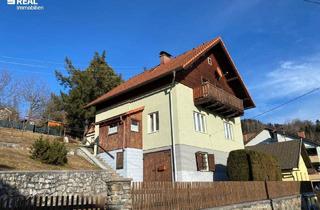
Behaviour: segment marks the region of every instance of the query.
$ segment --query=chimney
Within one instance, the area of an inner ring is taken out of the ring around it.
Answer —
[[[305,133],[304,131],[300,131],[296,134],[301,138],[306,138]]]
[[[164,64],[168,63],[171,59],[171,55],[168,53],[164,51],[162,51],[159,53],[160,59],[160,64]]]

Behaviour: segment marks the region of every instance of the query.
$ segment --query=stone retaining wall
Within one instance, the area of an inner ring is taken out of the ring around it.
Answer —
[[[105,205],[112,207],[112,209],[131,209],[131,195],[130,186],[131,180],[129,179],[117,178],[115,179],[111,172],[103,170],[93,170],[91,171],[44,171],[26,172],[22,171],[0,172],[0,198],[11,197],[19,197],[44,196],[67,195],[91,195],[96,196],[98,195],[107,197],[107,204]]]

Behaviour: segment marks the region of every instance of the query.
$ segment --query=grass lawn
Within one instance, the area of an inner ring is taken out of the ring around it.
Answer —
[[[16,130],[0,128],[0,142],[13,143],[17,144],[21,147],[15,148],[0,147],[0,171],[3,170],[86,170],[99,169],[94,165],[90,163],[83,158],[79,156],[75,155],[68,155],[68,163],[63,166],[57,166],[46,164],[44,164],[39,161],[34,160],[30,158],[30,148],[32,144],[41,135],[37,134],[33,134],[32,132],[23,132]],[[65,145],[67,146],[68,150],[72,150],[78,147],[80,143],[69,143]],[[56,137],[47,136],[51,141]],[[46,136],[42,137],[46,138]]]

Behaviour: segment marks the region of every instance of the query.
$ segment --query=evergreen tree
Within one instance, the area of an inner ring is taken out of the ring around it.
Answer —
[[[316,132],[319,132],[320,134],[320,120],[316,120],[316,129],[315,127]]]
[[[122,82],[121,75],[116,74],[114,70],[108,65],[105,59],[107,54],[104,52],[100,55],[96,52],[90,64],[85,70],[77,69],[72,63],[70,59],[66,58],[65,62],[68,75],[64,76],[60,71],[56,71],[56,76],[61,85],[65,88],[66,92],[61,92],[61,98],[66,116],[66,121],[69,128],[75,133],[80,135],[83,134],[86,120],[90,123],[94,121],[95,113],[95,106],[84,110],[84,106],[98,97],[107,92]]]

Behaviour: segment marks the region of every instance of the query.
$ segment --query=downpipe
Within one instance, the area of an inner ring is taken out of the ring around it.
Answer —
[[[171,144],[172,162],[172,166],[173,170],[172,177],[173,182],[175,182],[177,178],[176,169],[176,157],[175,142],[175,138],[174,121],[173,114],[172,95],[171,93],[173,88],[175,85],[176,71],[173,72],[173,77],[170,89],[169,90],[169,104],[170,118],[170,122],[171,140]]]

